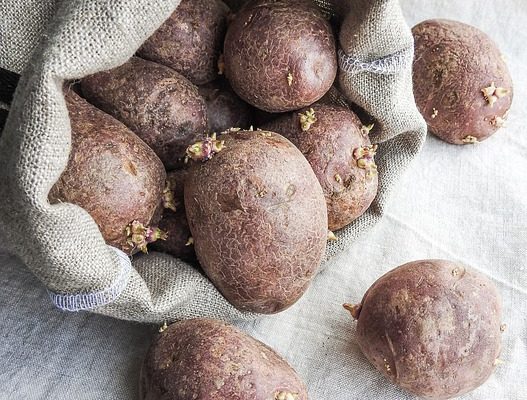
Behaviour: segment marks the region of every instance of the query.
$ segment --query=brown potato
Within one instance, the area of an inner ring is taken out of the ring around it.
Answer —
[[[164,193],[164,209],[162,217],[158,228],[167,234],[166,240],[158,241],[152,244],[151,248],[156,251],[164,252],[187,261],[192,262],[196,260],[196,257],[192,241],[190,229],[188,223],[184,206],[184,183],[188,174],[188,169],[183,169],[170,172],[167,175],[167,186]]]
[[[58,181],[53,187],[48,196],[50,203],[66,202],[75,204],[85,209],[95,221],[107,243],[129,253],[137,251],[139,248],[130,243],[125,229],[132,221],[137,221],[146,227],[157,224],[160,214],[156,212],[159,207],[165,180],[165,171],[160,160],[148,146],[120,122],[89,104],[72,91],[67,91],[66,100],[70,118],[72,143],[68,165]]]
[[[455,144],[468,144],[480,142],[486,139],[503,126],[512,101],[513,93],[512,81],[504,59],[496,45],[485,33],[474,27],[455,21],[437,19],[425,21],[415,26],[412,31],[415,39],[415,57],[413,67],[413,76],[414,92],[417,105],[428,125],[430,132],[447,142]]]
[[[335,40],[331,27],[314,3],[309,0],[276,1],[254,0],[245,5],[236,15],[227,32],[224,45],[225,73],[235,92],[247,102],[265,111],[272,112],[281,112],[295,110],[316,102],[328,91],[336,77],[337,67]]]
[[[100,72],[85,78],[81,81],[82,93],[93,104],[125,124],[150,146],[160,158],[168,170],[180,167],[187,146],[200,138],[205,131],[207,123],[205,102],[198,92],[197,88],[182,76],[170,68],[148,61],[133,56],[131,60],[119,67],[109,71]]]
[[[227,26],[227,18],[229,14],[229,9],[226,4],[219,0],[182,0],[178,7],[163,25],[142,45],[137,54],[141,57],[172,68],[196,85],[200,85],[213,81],[218,75],[218,59],[221,52]]]
[[[264,125],[263,129],[279,133],[288,139],[300,149],[312,167],[323,190],[326,199],[328,214],[328,228],[332,231],[343,228],[365,212],[371,204],[377,193],[378,179],[375,163],[373,158],[375,151],[368,137],[368,127],[363,126],[358,117],[349,109],[334,105],[316,104],[311,107],[283,116],[272,122]],[[366,161],[364,152],[369,150]]]
[[[232,90],[227,82],[223,80],[219,80],[199,87],[199,92],[205,100],[207,108],[208,124],[208,128],[209,132],[215,132],[220,133],[231,128],[238,128],[247,129],[251,126],[252,112],[252,107],[239,98]]]
[[[140,400],[276,400],[308,400],[305,386],[294,370],[274,350],[237,329],[222,322],[208,319],[193,319],[172,324],[155,338],[150,348],[142,368],[140,382]]]
[[[225,148],[207,162],[195,163],[185,184],[185,205],[198,259],[206,274],[228,300],[239,309],[262,313],[274,313],[285,309],[298,300],[305,291],[321,262],[325,249],[327,234],[327,212],[322,190],[310,166],[297,148],[279,134],[262,131],[240,131],[219,136],[225,143]]]
[[[484,383],[495,369],[501,346],[501,302],[495,285],[485,276],[458,263],[441,260],[423,260],[405,264],[389,272],[376,281],[365,294],[361,305],[350,308],[352,313],[358,320],[356,337],[360,348],[371,363],[391,381],[412,393],[427,399],[448,399],[469,392]]]

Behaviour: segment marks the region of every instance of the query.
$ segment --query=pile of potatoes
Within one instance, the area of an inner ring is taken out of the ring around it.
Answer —
[[[93,217],[107,243],[131,255],[152,250],[168,253],[198,265],[228,301],[240,310],[269,314],[287,309],[303,295],[322,262],[328,240],[339,240],[333,232],[346,227],[365,212],[373,202],[379,184],[375,156],[379,146],[369,139],[372,126],[348,108],[327,99],[328,90],[336,92],[337,40],[330,22],[311,0],[229,2],[231,9],[220,0],[182,0],[178,8],[124,65],[83,78],[79,85],[66,85],[64,91],[71,122],[72,146],[68,166],[49,194],[50,203],[69,202],[81,206]],[[360,306],[345,305],[358,321],[357,340],[368,359],[393,382],[413,393],[432,399],[450,398],[481,385],[493,370],[499,353],[501,327],[499,297],[492,283],[480,274],[450,262],[433,260],[411,263],[386,274],[368,290]],[[306,388],[290,366],[270,349],[226,324],[210,320],[190,320],[163,329],[147,356],[141,379],[142,399],[226,399],[307,400]],[[434,134],[451,143],[464,144],[482,141],[502,126],[512,99],[512,82],[496,47],[480,30],[453,21],[431,20],[414,27],[416,42],[414,81],[417,104]]]

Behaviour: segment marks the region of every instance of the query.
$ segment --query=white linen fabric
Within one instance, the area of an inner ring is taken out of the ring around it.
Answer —
[[[311,399],[354,400],[372,399],[393,400],[414,398],[389,383],[372,368],[358,348],[354,339],[354,324],[340,304],[359,301],[367,288],[381,275],[397,265],[416,259],[443,258],[460,261],[489,275],[497,285],[503,297],[503,321],[508,327],[503,336],[502,364],[482,387],[461,398],[466,400],[527,399],[527,221],[527,136],[524,128],[527,124],[527,80],[525,76],[527,32],[523,27],[527,17],[527,5],[523,0],[491,1],[486,2],[442,0],[433,1],[401,0],[404,14],[410,26],[424,19],[440,17],[462,20],[486,30],[496,41],[506,56],[515,84],[515,97],[507,127],[480,145],[462,147],[449,145],[429,136],[422,151],[397,184],[384,210],[384,217],[370,230],[328,262],[304,297],[290,309],[278,315],[237,323],[242,329],[273,347],[293,365],[308,385]],[[106,399],[135,399],[137,395],[138,370],[155,327],[126,322],[88,313],[64,313],[53,307],[44,288],[19,259],[0,253],[0,339],[0,399]]]

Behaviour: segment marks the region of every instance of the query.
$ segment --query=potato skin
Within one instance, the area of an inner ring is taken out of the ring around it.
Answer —
[[[159,220],[159,208],[166,175],[162,163],[149,147],[123,124],[89,104],[72,91],[68,91],[65,96],[70,118],[72,143],[70,155],[67,167],[48,195],[50,203],[66,202],[78,205],[86,210],[96,222],[106,242],[130,254],[133,249],[127,242],[125,230],[128,224],[136,220],[147,226],[155,225]]]
[[[438,19],[424,21],[412,29],[415,41],[415,56],[413,66],[413,76],[414,92],[417,105],[428,125],[430,132],[447,142],[454,144],[464,144],[473,143],[475,138],[479,141],[485,140],[502,126],[513,97],[513,84],[507,67],[497,46],[485,33],[474,27],[455,21]],[[509,90],[507,94],[497,100],[492,107],[486,99],[482,90],[492,85]]]
[[[220,133],[231,128],[238,128],[247,129],[251,126],[252,112],[252,107],[239,98],[232,90],[226,81],[222,80],[218,80],[199,87],[199,92],[206,102],[208,121],[208,131],[213,132]]]
[[[225,143],[225,148],[206,163],[195,163],[185,184],[185,205],[198,259],[206,274],[226,298],[238,309],[262,313],[274,313],[284,310],[298,300],[305,291],[321,262],[325,249],[327,234],[327,212],[322,190],[310,166],[297,148],[279,134],[262,131],[240,131],[219,136]]]
[[[359,316],[356,335],[359,346],[370,362],[394,383],[411,392],[426,399],[448,399],[471,391],[486,381],[495,368],[495,361],[500,354],[501,338],[501,301],[495,285],[485,276],[458,263],[441,260],[423,260],[405,264],[389,272],[374,283],[364,296]]]
[[[328,214],[328,228],[332,231],[343,228],[365,212],[377,194],[378,180],[377,174],[367,174],[366,170],[358,166],[353,151],[358,148],[371,145],[369,138],[361,132],[362,124],[358,117],[348,109],[334,105],[316,104],[297,112],[285,115],[270,123],[266,124],[262,128],[283,135],[299,148],[310,164],[323,190],[326,199]],[[317,119],[306,132],[301,129],[300,115],[310,110],[314,110]]]
[[[218,59],[221,52],[227,27],[227,18],[229,14],[229,7],[220,0],[183,0],[174,12],[148,40],[142,45],[137,54],[141,57],[172,68],[184,76],[195,85],[200,85],[213,81],[218,75]]]
[[[305,386],[296,373],[280,356],[269,347],[237,329],[222,322],[208,319],[194,319],[180,322],[170,325],[167,330],[156,336],[150,348],[141,371],[140,390],[141,400],[276,400],[279,394],[289,392],[297,400],[308,400]]]
[[[134,56],[126,63],[119,67],[109,71],[100,72],[85,78],[81,81],[82,92],[91,103],[124,123],[153,149],[168,170],[180,167],[187,146],[200,138],[206,130],[207,121],[205,103],[195,86],[182,76],[172,69]]]
[[[255,0],[247,3],[236,15],[227,32],[224,45],[225,73],[235,92],[243,99],[254,106],[268,112],[283,112],[299,109],[317,101],[329,90],[336,76],[337,64],[335,41],[331,27],[311,0],[272,1],[266,0]]]
[[[188,169],[182,169],[167,173],[167,182],[174,197],[175,212],[165,207],[159,226],[162,231],[166,232],[168,236],[166,240],[160,240],[151,244],[151,248],[156,251],[164,252],[187,261],[192,262],[196,261],[196,257],[193,244],[188,244],[191,234],[186,215],[184,204],[184,183],[188,174]]]

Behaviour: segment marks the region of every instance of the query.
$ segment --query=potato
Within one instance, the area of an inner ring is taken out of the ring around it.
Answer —
[[[368,137],[369,127],[365,127],[354,113],[348,109],[340,106],[321,104],[316,104],[311,107],[281,117],[261,128],[279,133],[288,139],[300,149],[312,167],[323,190],[326,199],[328,215],[328,228],[332,231],[343,228],[365,212],[376,196],[378,184],[377,170],[374,160],[376,146],[372,146]]]
[[[428,125],[430,132],[447,142],[455,144],[468,144],[480,142],[486,139],[503,126],[512,101],[513,93],[512,80],[502,55],[494,42],[484,33],[478,29],[460,22],[439,19],[425,21],[414,27],[412,31],[415,39],[415,57],[413,67],[413,76],[414,92],[417,105]]]
[[[328,91],[336,77],[337,63],[335,40],[331,27],[314,3],[309,0],[276,1],[256,0],[248,3],[237,13],[227,32],[224,45],[225,73],[235,92],[245,101],[265,111],[272,112],[284,112],[298,109],[316,102]]]
[[[66,202],[78,205],[87,211],[98,225],[102,235],[108,244],[117,247],[129,254],[139,250],[146,250],[146,244],[156,238],[159,233],[155,228],[145,229],[158,223],[160,214],[156,211],[160,206],[166,175],[161,161],[148,146],[120,122],[89,104],[72,91],[68,91],[65,95],[70,118],[72,144],[67,167],[48,195],[50,203]],[[133,237],[128,235],[127,230],[135,220]]]
[[[151,248],[156,251],[164,252],[187,261],[192,262],[196,260],[193,244],[184,206],[184,183],[188,174],[188,169],[182,169],[171,172],[167,174],[167,186],[164,192],[164,208],[163,215],[159,224],[159,228],[168,235],[166,240],[156,242],[152,244]]]
[[[225,142],[223,149],[207,162],[197,162],[192,168],[185,184],[185,206],[197,257],[206,274],[226,298],[238,309],[262,313],[276,313],[290,306],[299,299],[307,288],[323,257],[327,235],[327,212],[322,190],[310,166],[297,148],[279,134],[263,131],[242,131],[221,135],[220,139]]]
[[[199,85],[213,81],[218,75],[218,59],[221,52],[227,26],[227,18],[229,14],[229,9],[221,0],[182,0],[176,10],[164,23],[141,47],[137,52],[140,57],[168,66],[179,72],[194,84]]]
[[[160,158],[168,170],[180,167],[187,146],[200,138],[205,131],[207,123],[205,102],[198,92],[197,88],[182,76],[170,68],[134,57],[131,60],[119,67],[109,71],[100,72],[85,78],[81,82],[82,92],[91,103],[110,114],[125,124],[150,146]]]
[[[384,275],[371,286],[364,296],[361,305],[351,308],[352,313],[358,320],[356,337],[360,348],[371,363],[394,383],[414,394],[427,399],[448,399],[469,392],[484,383],[494,370],[500,353],[501,333],[501,302],[496,287],[487,277],[458,263],[441,260],[426,260],[412,262],[401,266]]]
[[[216,81],[199,87],[199,92],[205,100],[207,108],[208,124],[208,128],[209,132],[215,132],[219,133],[232,128],[239,128],[246,129],[250,127],[252,116],[252,107],[240,99],[232,90],[226,81],[221,80]]]
[[[193,319],[172,324],[155,338],[149,350],[142,368],[140,382],[140,396],[142,400],[274,400],[308,400],[305,386],[296,373],[280,356],[269,347],[235,328],[222,322],[208,319]]]

